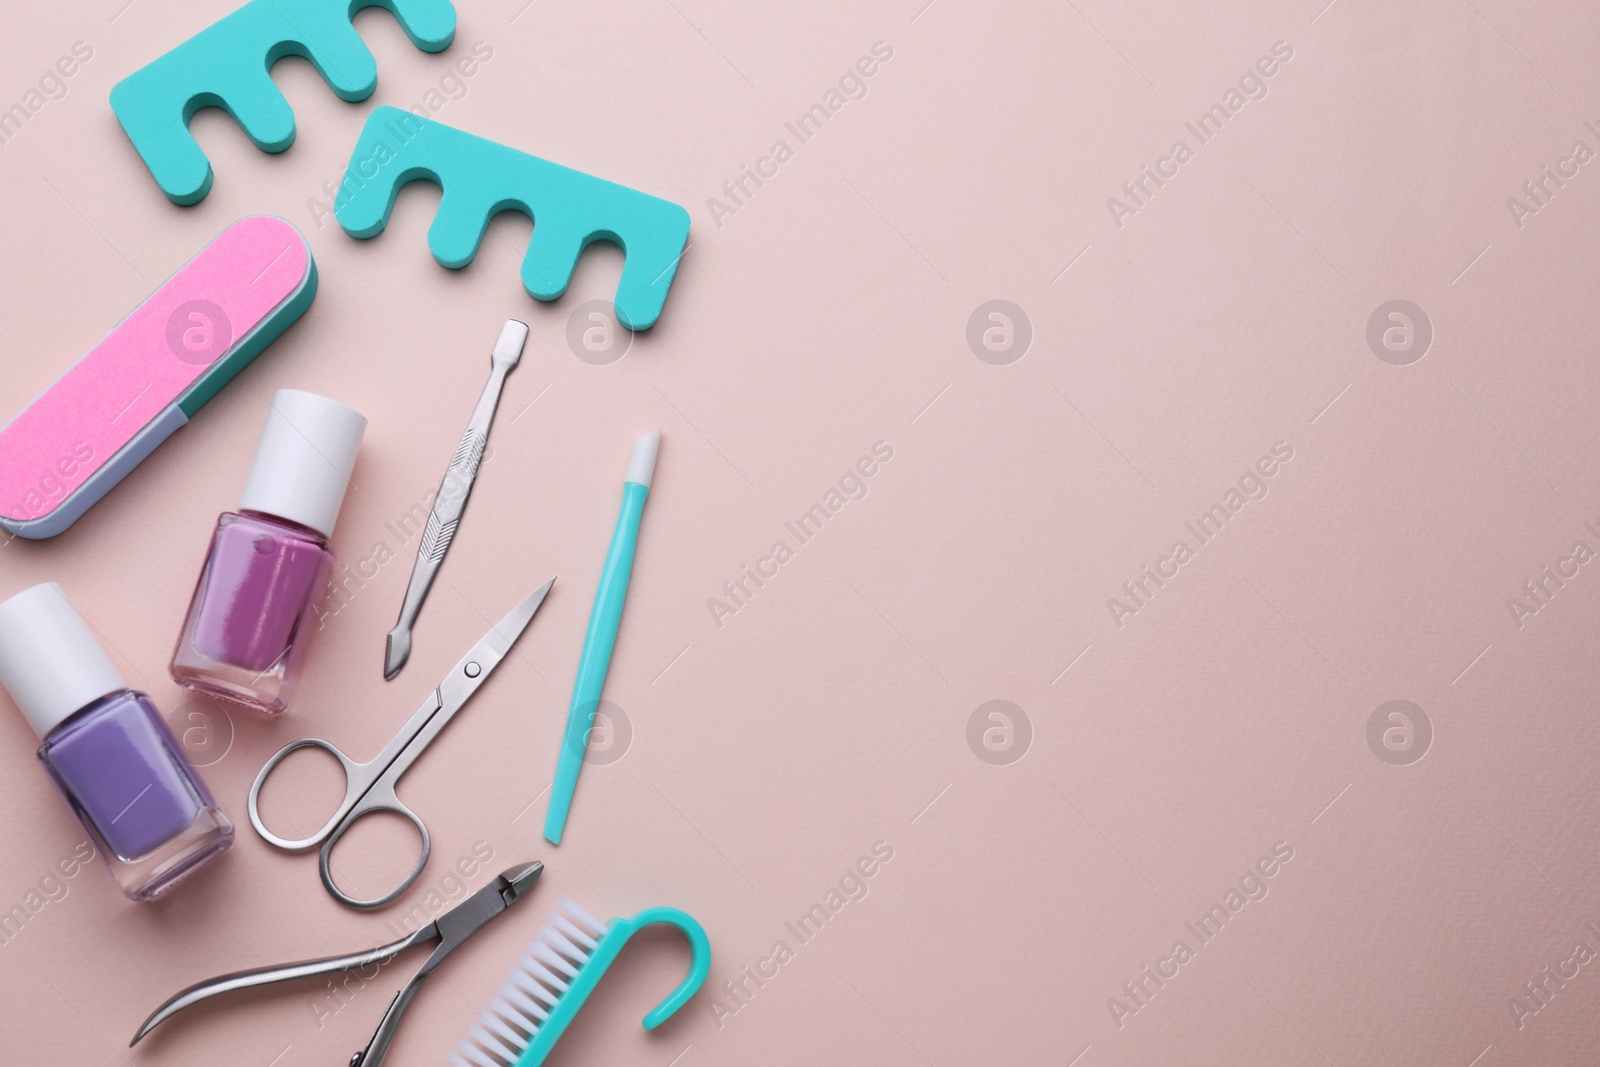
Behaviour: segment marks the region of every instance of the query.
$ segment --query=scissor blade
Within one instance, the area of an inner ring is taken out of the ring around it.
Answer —
[[[530,623],[555,581],[554,576],[520,603],[485,635],[458,663],[439,688],[444,711],[452,713],[468,700],[501,661]],[[475,673],[468,670],[475,663],[478,669]]]
[[[473,651],[502,658],[528,626],[556,580],[552,578],[526,598],[496,625],[479,643]]]

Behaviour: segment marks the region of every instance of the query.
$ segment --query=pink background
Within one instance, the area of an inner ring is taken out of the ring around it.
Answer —
[[[404,906],[421,906],[479,841],[493,871],[533,857],[550,864],[537,893],[446,964],[411,1010],[391,1063],[440,1064],[560,895],[608,916],[671,903],[705,922],[716,954],[708,989],[657,1035],[637,1024],[685,965],[669,937],[631,949],[550,1062],[667,1063],[1446,1064],[1574,1063],[1595,1058],[1600,968],[1588,964],[1520,1027],[1509,1002],[1600,927],[1590,672],[1600,577],[1587,565],[1519,628],[1506,601],[1600,526],[1592,272],[1600,219],[1592,162],[1518,227],[1506,203],[1600,121],[1591,5],[1471,0],[988,5],[957,1],[816,4],[463,2],[456,45],[437,57],[414,50],[386,12],[357,18],[382,72],[369,103],[342,104],[299,59],[276,71],[300,124],[293,149],[269,158],[216,112],[195,123],[218,177],[199,207],[171,207],[145,172],[105,102],[110,84],[229,10],[226,1],[103,0],[17,7],[0,48],[0,103],[10,106],[78,39],[95,55],[0,151],[0,306],[9,339],[0,410],[18,410],[213,235],[245,213],[276,212],[306,231],[323,277],[311,312],[67,535],[0,549],[5,592],[57,578],[106,639],[128,676],[189,729],[210,713],[206,776],[241,831],[231,854],[160,903],[135,907],[94,867],[78,873],[0,949],[8,1059],[92,1063],[340,1065],[363,1044],[416,954],[332,1010],[314,982],[187,1013],[129,1054],[126,1037],[169,992],[222,971],[365,947],[390,938],[397,913],[355,914],[322,893],[312,857],[274,853],[243,823],[245,790],[265,756],[291,737],[315,732],[365,759],[453,661],[524,593],[557,572],[557,587],[515,654],[401,786],[434,834],[434,861]],[[436,483],[487,372],[487,348],[508,316],[531,324],[470,509],[398,680],[380,680],[381,653],[416,547],[408,541],[318,633],[296,708],[275,723],[186,702],[165,668],[216,513],[234,505],[274,388],[310,388],[356,406],[372,419],[334,547],[354,567]],[[564,340],[572,309],[614,292],[619,258],[595,249],[562,302],[537,306],[517,282],[529,223],[506,215],[467,271],[440,269],[424,247],[436,192],[412,186],[379,239],[357,243],[307,206],[338,175],[371,106],[420,103],[477,40],[494,50],[438,118],[688,206],[692,241],[660,325],[609,366],[580,361]],[[608,695],[633,725],[625,758],[584,770],[566,845],[538,838],[560,726],[632,436],[659,424],[666,435]],[[22,718],[0,713],[1,911],[21,904],[83,836],[36,766]],[[1120,229],[1106,204],[1281,40],[1294,57]],[[1106,604],[1280,441],[1294,457],[1120,629]],[[894,458],[719,629],[707,605],[880,440]],[[1367,318],[1393,298],[1420,304],[1435,335],[1421,360],[1395,367],[1368,349]],[[1391,766],[1367,744],[1368,717],[1389,699],[1412,700],[1433,725],[1425,758]],[[1034,333],[1025,356],[992,366],[967,346],[968,317],[992,298],[1021,306]],[[968,718],[996,698],[1015,702],[1032,725],[1025,758],[993,766],[968,747]],[[878,40],[894,54],[808,144],[784,131]],[[1279,841],[1294,858],[1205,946],[1186,931]],[[808,945],[786,930],[879,841],[894,854]],[[731,216],[706,204],[781,137],[794,155]],[[1195,955],[1120,1026],[1109,1002],[1184,939]],[[742,1004],[720,990],[781,940],[794,955]]]

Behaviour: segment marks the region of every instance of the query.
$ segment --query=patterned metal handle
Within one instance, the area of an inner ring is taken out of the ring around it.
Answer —
[[[487,437],[470,426],[464,433],[441,486],[428,519],[419,551],[419,558],[435,564],[442,560],[450,545],[462,515],[487,442]]]
[[[386,652],[385,678],[394,677],[409,656],[412,628],[460,523],[486,448],[488,437],[507,374],[517,364],[526,335],[526,325],[508,321],[493,352],[491,373],[438,489],[422,537],[414,567],[397,622],[389,634]]]

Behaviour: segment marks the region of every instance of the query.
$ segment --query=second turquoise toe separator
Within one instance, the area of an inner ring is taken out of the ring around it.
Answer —
[[[453,40],[457,16],[450,0],[252,0],[115,84],[110,95],[111,108],[160,188],[173,203],[190,206],[207,196],[214,176],[208,158],[188,130],[189,121],[202,108],[217,107],[229,113],[259,149],[275,153],[288,149],[295,137],[295,119],[289,103],[271,79],[270,70],[279,60],[292,55],[305,57],[340,98],[352,102],[368,99],[377,85],[376,61],[351,24],[355,13],[371,6],[390,10],[414,45],[427,52],[443,51]]]
[[[474,260],[493,214],[509,209],[520,210],[534,220],[534,231],[520,271],[525,290],[539,301],[555,301],[566,291],[583,249],[597,240],[618,244],[625,256],[615,301],[618,322],[632,330],[645,330],[657,322],[687,243],[690,219],[684,207],[388,105],[373,110],[358,140],[335,201],[335,217],[347,234],[365,240],[384,230],[402,186],[424,178],[440,186],[442,196],[427,239],[434,258],[443,266],[459,269]]]

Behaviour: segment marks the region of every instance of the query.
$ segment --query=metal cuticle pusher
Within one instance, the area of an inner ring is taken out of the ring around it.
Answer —
[[[528,325],[514,319],[505,323],[491,353],[491,372],[436,494],[396,624],[387,636],[384,677],[392,680],[405,665],[411,652],[413,626],[454,536],[474,484],[506,377],[519,361],[528,333]]]

